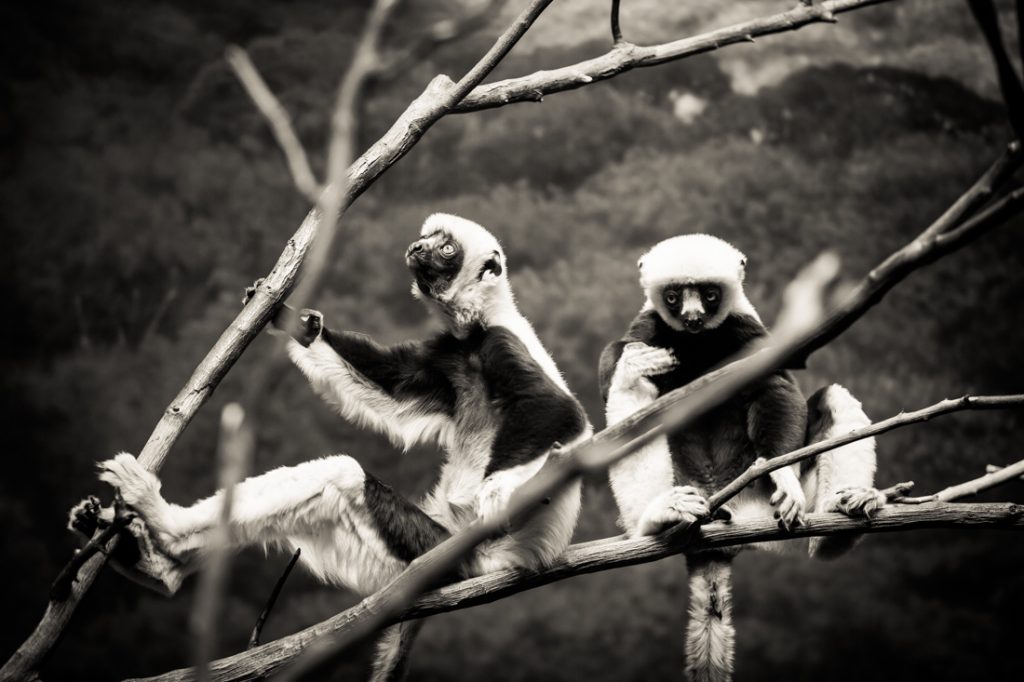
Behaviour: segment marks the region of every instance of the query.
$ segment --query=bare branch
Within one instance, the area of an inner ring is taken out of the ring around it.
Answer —
[[[895,286],[914,271],[965,245],[1001,224],[1024,208],[1024,188],[1018,188],[955,229],[939,234],[930,234],[927,230],[888,258],[868,274],[852,292],[843,304],[832,311],[825,323],[807,342],[806,346],[796,353],[790,367],[802,369],[811,353],[829,343],[840,335],[877,303]]]
[[[314,175],[304,148],[292,126],[289,114],[264,81],[246,51],[239,46],[231,45],[225,50],[225,57],[253,102],[267,121],[286,159],[294,183],[298,191],[312,203],[316,202],[322,190]]]
[[[1001,470],[1005,468],[1004,466],[996,465],[992,464],[988,464],[986,467],[986,473],[993,473]],[[1024,476],[1021,476],[1021,479],[1024,480]]]
[[[293,554],[281,576],[278,579],[270,595],[253,628],[247,647],[247,649],[251,649],[259,645],[262,630],[278,598],[287,579],[301,555],[301,548],[297,548]]]
[[[737,24],[688,38],[653,46],[639,46],[623,41],[616,44],[604,55],[569,66],[487,84],[476,88],[454,109],[453,113],[464,113],[522,102],[540,102],[546,95],[578,88],[600,80],[605,80],[636,68],[648,67],[716,50],[729,45],[751,42],[756,37],[792,31],[811,24],[834,22],[834,15],[893,0],[828,0],[809,6],[801,4],[787,11]]]
[[[612,538],[573,545],[554,565],[540,572],[512,569],[501,570],[450,585],[425,594],[401,614],[388,619],[387,624],[471,607],[495,601],[548,584],[585,574],[651,562],[686,551],[696,551],[763,542],[855,532],[860,533],[894,532],[928,528],[962,528],[967,527],[1024,530],[1024,506],[1010,503],[997,504],[962,504],[894,505],[883,508],[870,519],[854,519],[838,513],[809,513],[805,525],[790,532],[780,529],[775,519],[767,518],[730,522],[717,521],[701,527],[698,533],[670,531],[659,536],[627,539]],[[211,679],[217,682],[249,679],[276,671],[287,661],[326,636],[349,630],[362,615],[358,606],[299,632],[250,650],[211,663]],[[149,682],[181,682],[194,679],[193,669],[181,669],[145,679]]]
[[[927,421],[935,417],[966,410],[981,410],[1004,409],[1024,406],[1024,394],[993,396],[964,396],[960,398],[943,400],[935,404],[909,413],[904,412],[890,418],[830,439],[808,445],[792,452],[767,460],[761,459],[754,463],[742,474],[720,490],[709,497],[708,503],[712,512],[730,500],[751,482],[770,472],[860,440],[905,426]]]
[[[478,8],[468,15],[458,19],[449,18],[437,22],[426,31],[423,36],[410,47],[388,57],[381,67],[381,78],[393,77],[405,71],[417,62],[446,44],[453,42],[484,27],[498,12],[503,4],[502,0],[481,0]]]
[[[928,239],[949,230],[983,206],[1003,184],[1005,184],[1024,163],[1024,154],[1021,143],[1015,140],[1009,143],[1004,151],[979,179],[917,238],[923,240]]]
[[[1018,139],[1024,139],[1024,88],[1009,58],[1002,38],[997,11],[993,0],[968,0],[968,4],[991,52],[996,68],[1001,91],[1006,105],[1011,125]]]
[[[610,21],[610,26],[614,45],[620,43],[624,40],[623,39],[620,23],[620,0],[611,0]]]
[[[212,529],[209,550],[203,560],[204,564],[191,617],[191,627],[195,641],[195,658],[198,681],[205,682],[208,678],[208,665],[216,646],[218,629],[217,622],[226,582],[232,531],[230,526],[235,486],[246,476],[254,445],[254,438],[251,430],[245,422],[245,412],[238,403],[229,403],[224,407],[221,417],[218,459],[218,487],[223,490],[219,517],[216,527]]]
[[[946,488],[932,495],[912,498],[900,498],[894,501],[906,504],[918,504],[932,502],[947,502],[969,496],[973,496],[1002,483],[1024,476],[1024,459],[1005,467],[998,467],[981,477]]]

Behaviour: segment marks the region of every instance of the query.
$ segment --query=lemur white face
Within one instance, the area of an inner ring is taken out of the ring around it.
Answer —
[[[640,282],[650,304],[672,329],[694,333],[718,327],[741,302],[744,308],[749,307],[742,290],[746,259],[742,253],[723,240],[704,234],[678,236],[662,241],[642,256],[638,263],[640,270]]]
[[[434,214],[427,218],[421,230],[421,238],[411,244],[406,253],[406,262],[414,277],[413,296],[462,309],[474,309],[487,304],[489,293],[494,290],[496,282],[507,281],[505,270],[505,258],[499,243],[486,229],[474,222],[450,214]]]

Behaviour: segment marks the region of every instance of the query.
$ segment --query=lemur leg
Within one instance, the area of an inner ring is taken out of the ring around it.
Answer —
[[[802,446],[805,440],[807,407],[795,382],[789,374],[775,374],[767,379],[752,400],[747,415],[748,435],[758,457],[769,459],[788,453]],[[769,477],[774,489],[768,501],[777,509],[775,515],[786,530],[802,524],[806,505],[805,494],[800,483],[798,466],[791,466],[772,472]]]
[[[873,486],[876,464],[875,439],[869,438],[820,454],[804,472],[802,482],[812,509],[817,512],[837,511],[852,516],[868,516],[886,504],[885,496]],[[820,390],[809,399],[810,419],[807,443],[820,442],[871,424],[858,401],[844,388],[838,385],[831,385]],[[812,557],[823,559],[833,558],[851,549],[862,536],[845,535],[810,539],[809,552]]]
[[[654,535],[678,524],[690,525],[708,513],[707,502],[695,487],[674,485],[674,471],[667,439],[661,436],[609,467],[609,479],[620,513],[620,526],[633,535]],[[649,378],[670,371],[679,364],[673,353],[667,349],[649,346],[641,342],[626,343],[615,366],[607,392],[606,417],[609,426],[621,421],[657,399],[658,391]]]
[[[374,592],[399,573],[412,559],[447,536],[448,532],[413,505],[367,474],[352,457],[337,455],[286,467],[247,479],[236,486],[231,521],[232,547],[279,544],[302,548],[302,562],[320,579],[347,587],[362,595]],[[126,503],[139,514],[153,538],[153,548],[140,547],[140,551],[163,555],[177,561],[188,571],[195,567],[195,557],[208,548],[222,506],[223,490],[188,507],[168,503],[160,494],[160,481],[131,455],[124,453],[101,464],[101,479],[118,488]],[[164,583],[167,576],[152,576]]]

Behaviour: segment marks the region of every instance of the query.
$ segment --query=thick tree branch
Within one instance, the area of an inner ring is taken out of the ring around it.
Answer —
[[[838,513],[809,514],[805,525],[788,532],[779,528],[776,520],[768,518],[734,522],[713,522],[701,527],[698,533],[669,531],[661,536],[631,539],[613,538],[574,545],[552,566],[540,572],[511,569],[498,571],[450,585],[425,594],[401,614],[388,619],[387,624],[471,607],[499,600],[521,592],[580,575],[651,562],[686,551],[697,551],[752,543],[855,532],[860,533],[894,532],[930,528],[975,528],[1024,530],[1024,505],[1004,503],[1000,504],[954,504],[892,505],[882,509],[870,519],[854,519]],[[250,650],[211,663],[211,680],[218,682],[252,679],[278,670],[285,662],[324,637],[349,630],[361,616],[357,606],[314,626]],[[182,669],[145,679],[149,682],[176,682],[195,679],[192,669]]]
[[[729,45],[752,42],[756,37],[792,31],[811,24],[833,22],[835,15],[892,0],[828,0],[811,6],[799,5],[787,11],[737,24],[673,42],[651,46],[638,46],[625,41],[618,42],[605,54],[576,64],[482,85],[474,90],[454,108],[453,113],[464,113],[522,102],[539,102],[547,95],[574,89],[602,80],[606,80],[633,69],[653,66],[716,50]]]

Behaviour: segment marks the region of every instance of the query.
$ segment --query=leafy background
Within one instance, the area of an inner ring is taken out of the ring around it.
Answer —
[[[775,316],[780,288],[809,259],[827,247],[839,251],[848,277],[858,277],[925,226],[982,171],[1010,137],[986,53],[963,3],[907,0],[845,15],[836,27],[815,27],[644,71],[530,104],[446,119],[351,209],[318,307],[336,324],[394,341],[427,333],[436,326],[410,298],[401,254],[427,213],[456,212],[489,226],[506,245],[517,297],[597,424],[603,423],[594,375],[600,348],[620,333],[640,304],[633,263],[646,245],[681,232],[706,231],[731,240],[750,255],[749,294],[768,320]],[[221,59],[226,42],[243,43],[290,111],[319,169],[331,98],[367,3],[238,1],[112,2],[7,3],[0,10],[0,289],[5,471],[0,480],[0,604],[0,657],[7,658],[41,615],[48,583],[76,545],[63,529],[65,511],[86,493],[101,492],[92,465],[119,450],[138,451],[163,409],[237,310],[242,287],[267,271],[307,208],[293,190],[274,140]],[[748,552],[735,565],[739,679],[1010,678],[1022,668],[1023,545],[1016,534],[934,531],[875,537],[833,564]],[[1019,392],[1023,246],[1019,220],[914,276],[812,362],[799,378],[806,391],[835,380],[849,386],[876,418],[966,392]],[[667,561],[567,581],[487,606],[432,619],[416,647],[413,680],[678,680],[687,595],[682,561]],[[44,672],[46,679],[111,679],[159,672],[189,663],[188,617],[195,583],[169,601],[105,572]],[[290,369],[264,398],[255,471],[335,452],[353,453],[370,470],[412,497],[428,489],[440,457],[429,447],[402,456],[382,439],[341,422]],[[1020,413],[961,414],[881,438],[879,483],[913,479],[924,492],[980,474],[985,464],[1019,459]],[[606,50],[606,1],[558,1],[501,68],[496,78],[566,64]],[[240,397],[251,371],[270,357],[272,341],[256,341],[174,449],[162,474],[167,497],[183,503],[212,492],[216,416],[224,402]],[[664,2],[623,2],[625,33],[639,42],[669,39],[786,8],[780,0]],[[501,20],[372,90],[361,138],[368,145],[435,73],[463,74],[497,32]],[[286,557],[252,551],[237,559],[222,629],[224,655],[240,649]],[[264,635],[269,639],[291,632],[355,603],[354,596],[294,575]],[[603,478],[588,480],[578,540],[614,535],[614,505]],[[404,13],[390,40],[399,42],[453,5],[419,2]],[[357,651],[337,669],[335,679],[363,679],[370,651]],[[984,497],[1021,500],[1024,484],[1014,483]]]

